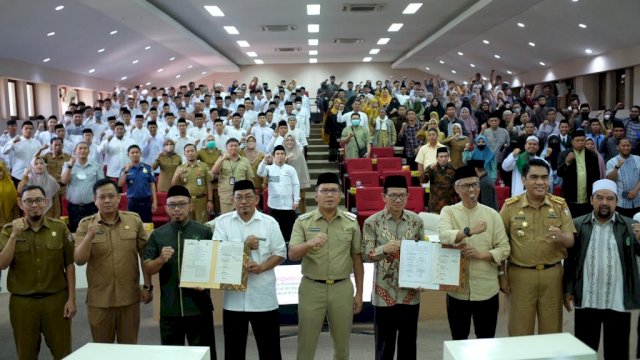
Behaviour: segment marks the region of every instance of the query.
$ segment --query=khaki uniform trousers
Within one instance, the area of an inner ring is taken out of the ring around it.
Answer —
[[[112,343],[116,342],[120,344],[137,344],[140,320],[140,302],[134,304],[118,307],[103,308],[99,307],[88,306],[88,319],[92,334],[93,341],[97,343]]]
[[[10,319],[14,336],[18,358],[22,360],[37,360],[41,342],[41,332],[54,359],[62,359],[71,353],[71,320],[64,318],[64,306],[69,296],[66,289],[54,294],[41,298],[11,295],[9,305]]]
[[[353,299],[354,291],[352,282],[348,279],[329,285],[316,282],[303,276],[299,290],[299,303],[298,307],[299,315],[297,355],[297,360],[315,360],[315,352],[326,314],[328,320],[330,332],[333,342],[334,360],[345,360],[349,358],[349,341],[352,327],[353,315]]]
[[[301,189],[300,192],[300,201],[298,205],[298,207],[300,210],[300,214],[304,214],[307,212],[306,209],[305,193],[306,189]]]
[[[509,264],[508,271],[508,277],[511,288],[511,294],[509,298],[509,316],[508,327],[510,336],[516,336],[533,335],[537,316],[538,326],[538,334],[561,333],[562,329],[563,287],[562,288],[563,266],[559,264],[553,267],[544,270],[524,269]]]
[[[204,223],[208,221],[209,215],[207,209],[207,200],[208,200],[206,196],[203,196],[199,198],[192,198],[193,207],[192,218],[195,222]]]

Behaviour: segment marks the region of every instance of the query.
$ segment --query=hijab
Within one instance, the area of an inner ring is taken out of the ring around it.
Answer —
[[[553,170],[557,170],[558,160],[559,155],[561,151],[560,136],[553,134],[548,137],[547,142],[547,148],[552,148],[552,154],[546,159],[549,164]]]
[[[56,180],[48,172],[46,166],[46,162],[43,158],[39,157],[34,157],[30,164],[30,171],[29,176],[28,185],[38,185],[44,189],[46,198],[50,201],[45,211],[45,213],[50,209],[53,203],[52,200],[59,190],[60,186]],[[35,162],[40,159],[45,165],[43,168],[43,173],[38,175],[35,171]]]
[[[486,136],[482,135],[478,135],[474,141],[475,147],[471,154],[471,160],[484,160],[484,166],[486,172],[489,173],[492,166],[491,164],[495,159],[495,155],[489,148]],[[479,140],[483,140],[485,144],[485,148],[481,150],[478,148],[478,144]]]
[[[310,182],[310,178],[308,169],[304,155],[299,149],[296,143],[296,138],[293,132],[288,131],[284,138],[283,144],[287,156],[293,153],[294,157],[286,162],[296,170],[300,184],[300,189],[305,189],[311,186]],[[291,136],[294,140],[294,144],[292,148],[287,148],[286,141]]]
[[[4,162],[0,160],[0,168],[3,172],[3,176],[0,180],[0,196],[1,202],[0,211],[2,211],[2,217],[5,219],[10,220],[10,216],[13,210],[17,203],[17,191],[12,180]]]

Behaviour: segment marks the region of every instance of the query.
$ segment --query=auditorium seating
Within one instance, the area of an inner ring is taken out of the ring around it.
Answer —
[[[383,158],[390,158],[394,157],[394,151],[393,147],[372,147],[370,156],[371,158],[375,158],[377,157],[378,159]]]
[[[157,206],[156,210],[152,215],[152,222],[156,228],[170,221],[169,215],[167,214],[165,206],[167,201],[167,192],[157,192]]]
[[[361,188],[356,191],[356,200],[357,218],[360,226],[362,227],[364,220],[373,214],[383,209],[385,205],[381,195],[383,191],[383,187],[371,187],[367,188]]]

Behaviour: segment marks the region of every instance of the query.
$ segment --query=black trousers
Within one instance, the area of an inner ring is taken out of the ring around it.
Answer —
[[[91,203],[79,205],[68,203],[69,227],[69,229],[72,233],[76,232],[79,223],[84,217],[96,214],[98,210],[95,204]]]
[[[248,325],[251,325],[258,349],[259,359],[264,360],[281,360],[280,335],[279,312],[278,310],[263,312],[240,312],[224,310],[223,315],[223,325],[225,349],[225,360],[242,360],[246,358],[246,347],[248,332]]]
[[[186,336],[189,346],[210,346],[210,352],[211,360],[215,360],[217,358],[216,354],[214,328],[213,317],[213,312],[206,312],[199,315],[181,317],[179,316],[164,316],[160,318],[161,345],[171,345],[184,346]]]
[[[410,170],[417,170],[417,164],[415,160],[416,158],[415,156],[411,157],[407,156],[404,156],[405,162],[407,162],[402,164],[404,165],[408,165],[410,166]]]
[[[604,327],[604,353],[605,359],[614,359],[618,360],[629,359],[629,345],[631,314],[628,312],[621,312],[610,310],[593,309],[589,308],[579,309],[575,308],[575,336],[580,340],[597,352],[599,348],[601,328]]]
[[[396,347],[396,337],[397,339],[397,359],[416,359],[416,349],[417,325],[419,314],[419,304],[411,305],[398,304],[390,307],[374,307],[374,328],[376,352],[375,357],[376,360],[393,360]]]
[[[449,324],[453,340],[461,340],[468,339],[470,332],[471,319],[473,318],[474,330],[476,338],[493,338],[495,335],[499,305],[499,294],[489,299],[481,301],[475,301],[459,300],[447,295],[446,301],[447,303],[447,312]]]
[[[293,226],[297,217],[295,210],[282,210],[269,208],[269,215],[273,217],[280,225],[280,228],[285,241],[285,242],[289,242]]]
[[[127,198],[127,207],[128,211],[134,212],[139,214],[143,223],[152,223],[151,198]]]

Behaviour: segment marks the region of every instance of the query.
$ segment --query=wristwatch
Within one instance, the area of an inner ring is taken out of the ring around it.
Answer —
[[[470,229],[469,227],[465,227],[463,230],[464,233],[466,237],[470,237],[471,236]]]
[[[144,284],[142,288],[144,289],[142,290],[146,290],[151,291],[153,290],[153,285],[149,284]]]

